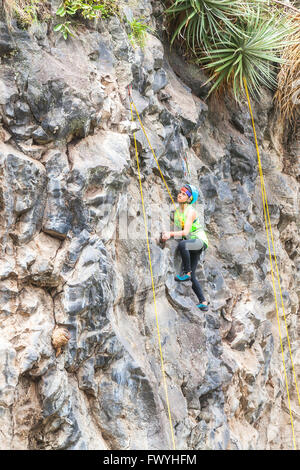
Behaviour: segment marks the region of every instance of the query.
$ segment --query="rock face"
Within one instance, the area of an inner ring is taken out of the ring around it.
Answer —
[[[159,327],[176,449],[290,449],[293,445],[267,245],[256,155],[247,103],[237,105],[228,95],[219,100],[202,101],[207,90],[200,91],[202,81],[191,67],[185,84],[180,58],[168,54],[159,38],[148,33],[144,51],[130,44],[124,25],[116,16],[81,31],[76,38],[64,42],[43,29],[24,32],[0,22],[0,214],[0,330],[0,416],[2,449],[172,449],[172,444],[163,382],[133,137],[136,131],[150,239]],[[296,439],[300,436],[299,410],[289,354],[287,332],[297,375],[300,361],[297,335],[300,293],[299,254],[299,172],[296,159],[283,152],[279,142],[270,91],[265,90],[261,102],[253,104],[284,302],[287,330],[280,307],[280,320]],[[159,231],[167,229],[171,204],[146,139],[137,122],[131,123],[127,86],[133,84],[133,98],[173,196],[187,178],[202,190],[197,208],[208,233],[210,244],[196,271],[211,307],[207,314],[198,311],[191,286],[175,284],[174,275],[180,267],[176,241],[170,241],[164,249],[158,245]],[[155,26],[151,0],[131,1],[125,12],[136,17],[144,16]],[[70,333],[56,355],[57,330]],[[189,174],[185,177],[182,155],[187,157]]]

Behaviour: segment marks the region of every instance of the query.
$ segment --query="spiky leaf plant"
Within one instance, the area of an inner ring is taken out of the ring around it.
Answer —
[[[184,38],[195,53],[198,48],[209,48],[211,43],[216,39],[220,40],[225,29],[236,31],[234,18],[245,11],[242,3],[238,0],[175,0],[173,4],[165,11],[172,15],[175,22],[175,29],[172,36],[171,43],[178,37]]]
[[[243,77],[246,78],[249,90],[253,97],[260,94],[260,89],[262,85],[272,88],[276,86],[276,65],[285,61],[280,56],[280,51],[291,42],[290,36],[294,30],[292,23],[281,7],[271,7],[269,0],[259,0],[240,3],[235,0],[176,0],[166,11],[171,14],[184,15],[184,17],[174,31],[172,41],[180,34],[183,38],[187,46],[193,53],[196,62],[211,71],[210,80],[214,79],[215,81],[209,93],[216,89],[223,87],[231,88],[237,101],[244,89]]]
[[[280,56],[279,52],[291,42],[289,38],[293,30],[291,23],[283,16],[274,10],[274,16],[267,18],[258,8],[252,15],[248,15],[245,21],[240,22],[239,27],[239,31],[226,31],[223,36],[222,40],[215,44],[211,48],[204,56],[197,59],[198,63],[204,64],[205,68],[213,70],[212,76],[216,80],[210,91],[210,93],[221,84],[230,84],[233,90],[235,98],[238,100],[244,87],[243,82],[243,77],[246,78],[250,93],[254,96],[258,96],[262,85],[272,88],[276,88],[276,69],[274,65],[279,63],[283,63],[284,59]]]

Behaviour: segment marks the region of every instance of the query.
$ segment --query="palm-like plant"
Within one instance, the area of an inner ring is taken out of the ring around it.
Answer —
[[[258,9],[239,23],[239,30],[225,32],[221,41],[216,44],[204,55],[196,60],[197,62],[204,64],[206,69],[212,69],[215,82],[210,90],[210,93],[221,84],[230,84],[233,90],[235,98],[239,99],[241,92],[244,88],[243,81],[243,77],[246,78],[249,90],[252,95],[259,95],[261,86],[264,85],[272,88],[276,87],[276,69],[274,65],[279,63],[283,63],[284,59],[280,56],[279,51],[285,47],[290,43],[289,38],[293,29],[291,24],[287,19],[274,11],[273,16],[268,18]]]
[[[195,52],[197,48],[209,48],[211,41],[217,39],[221,40],[221,36],[225,29],[235,30],[234,18],[242,11],[240,0],[176,0],[165,12],[171,14],[177,23],[171,41],[171,45],[178,36],[186,39],[191,49]]]

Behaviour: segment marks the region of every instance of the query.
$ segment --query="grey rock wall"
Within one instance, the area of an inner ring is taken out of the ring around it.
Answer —
[[[247,104],[238,105],[228,96],[203,102],[202,78],[188,64],[183,74],[182,60],[163,46],[159,7],[146,0],[126,2],[126,15],[145,16],[158,31],[147,35],[145,50],[130,45],[124,24],[116,17],[92,25],[67,42],[44,29],[23,31],[0,24],[0,249],[0,363],[0,445],[2,449],[172,449],[172,444],[163,382],[133,138],[136,131],[149,232],[161,342],[176,449],[289,449],[293,446],[264,223],[255,147]],[[262,101],[253,104],[280,275],[290,342],[296,371],[299,376],[298,325],[300,285],[299,278],[299,171],[295,157],[283,149],[270,92],[264,89]],[[181,158],[184,153],[189,161],[190,182],[200,187],[200,201],[197,208],[208,233],[210,245],[201,261],[197,272],[211,306],[208,313],[199,312],[190,285],[176,285],[174,275],[180,267],[175,240],[162,249],[158,244],[159,232],[167,226],[172,207],[147,142],[137,122],[131,123],[127,86],[133,84],[133,98],[173,196],[185,179]],[[290,362],[284,319],[279,310],[296,437],[300,435],[299,410]],[[67,327],[71,338],[58,356],[51,341],[54,327]]]

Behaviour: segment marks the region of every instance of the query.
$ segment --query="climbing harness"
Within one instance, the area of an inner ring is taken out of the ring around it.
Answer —
[[[292,355],[286,319],[282,294],[279,274],[272,230],[265,186],[264,181],[256,133],[253,115],[250,102],[246,78],[243,77],[245,89],[247,97],[249,109],[251,117],[257,153],[261,187],[263,207],[269,254],[273,287],[274,293],[276,310],[279,333],[282,356],[285,378],[291,424],[293,437],[294,448],[296,451],[296,446],[292,413],[290,399],[284,355],[281,331],[278,308],[275,284],[274,277],[272,257],[269,236],[269,228],[271,237],[273,251],[280,294],[283,313],[291,361],[298,399],[299,404],[300,406],[300,400],[297,381],[295,371]]]
[[[175,443],[173,427],[170,408],[168,395],[168,391],[166,381],[166,377],[163,358],[159,326],[157,309],[155,292],[154,281],[152,266],[150,247],[148,234],[148,230],[144,202],[142,186],[138,153],[136,140],[135,133],[133,133],[134,138],[135,150],[139,180],[141,199],[143,210],[143,214],[148,253],[149,262],[151,278],[152,286],[154,307],[156,320],[157,331],[159,347],[161,363],[161,368],[166,399],[170,428],[173,449],[176,450]],[[134,121],[132,106],[133,105],[139,118],[137,111],[134,104],[128,87],[129,98],[131,114],[132,122]]]

